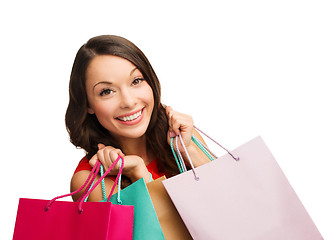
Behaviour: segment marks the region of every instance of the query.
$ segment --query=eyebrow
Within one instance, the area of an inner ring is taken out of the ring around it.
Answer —
[[[130,76],[139,68],[135,67],[132,71],[131,69]]]
[[[106,81],[102,81],[97,83],[93,86],[93,90],[97,85],[102,84],[112,84],[112,82]],[[136,68],[132,69],[129,76],[130,76],[139,68],[135,67]]]
[[[93,90],[97,85],[102,84],[113,84],[110,82],[106,81],[102,81],[97,83],[93,86]]]

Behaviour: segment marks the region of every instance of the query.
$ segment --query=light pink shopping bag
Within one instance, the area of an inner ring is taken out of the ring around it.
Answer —
[[[118,240],[125,239],[132,240],[133,228],[133,218],[134,206],[116,205],[109,202],[84,202],[84,200],[91,191],[97,186],[101,179],[88,191],[82,196],[78,202],[56,201],[59,198],[69,196],[80,191],[88,184],[93,182],[95,176],[97,175],[100,163],[98,162],[82,187],[73,193],[60,196],[51,200],[45,200],[21,198],[19,202],[13,239],[16,240],[70,240],[76,239],[81,240],[114,240]],[[106,176],[113,166],[117,163],[118,158],[108,171],[104,174],[102,178]],[[119,173],[121,175],[122,166]]]
[[[206,164],[163,181],[165,187],[189,231],[194,239],[209,240],[319,240],[323,239],[319,232],[269,150],[261,138],[258,137],[231,151],[232,156],[228,154]],[[239,161],[234,160],[234,156],[239,156]]]

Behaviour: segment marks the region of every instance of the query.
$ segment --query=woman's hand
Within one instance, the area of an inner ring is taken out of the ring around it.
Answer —
[[[166,109],[166,112],[168,116],[169,122],[169,129],[167,138],[168,140],[168,144],[170,145],[171,138],[176,136],[180,134],[184,142],[187,152],[188,152],[194,166],[195,167],[202,165],[210,161],[206,156],[195,144],[191,139],[192,135],[199,139],[200,141],[204,143],[203,139],[198,132],[194,129],[194,125],[193,120],[191,116],[174,111],[169,105]],[[183,158],[188,162],[189,162],[181,143],[178,142],[179,149],[181,153]],[[173,145],[175,146],[175,142]]]
[[[93,167],[96,163],[97,160],[99,160],[103,166],[105,171],[107,171],[117,158],[120,156],[124,158],[123,174],[131,179],[132,183],[133,182],[143,177],[144,177],[145,181],[150,176],[144,163],[143,159],[138,156],[134,155],[126,155],[119,149],[110,146],[106,146],[102,144],[98,144],[99,151],[90,159],[89,164]],[[119,164],[116,164],[111,170],[108,175],[117,175],[119,170]]]
[[[170,143],[170,139],[175,136],[181,134],[181,136],[187,149],[193,146],[192,145],[191,137],[193,133],[193,120],[191,116],[175,111],[169,106],[167,108],[166,106],[166,111],[169,121],[169,129],[167,138],[168,140],[169,145]],[[180,150],[183,154],[184,151],[180,143],[179,145]]]

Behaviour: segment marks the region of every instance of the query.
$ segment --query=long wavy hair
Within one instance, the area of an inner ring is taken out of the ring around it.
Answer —
[[[65,120],[71,143],[77,147],[85,150],[87,159],[89,159],[98,152],[97,144],[102,143],[107,146],[112,146],[123,150],[107,129],[102,126],[97,119],[95,114],[89,114],[87,110],[88,108],[88,103],[86,91],[86,71],[89,64],[94,57],[100,55],[112,55],[124,58],[134,64],[140,71],[152,89],[154,97],[154,106],[150,122],[146,132],[146,141],[147,149],[153,153],[158,160],[158,169],[166,173],[168,177],[179,173],[170,148],[167,142],[168,120],[165,109],[161,102],[161,89],[159,81],[150,63],[142,51],[130,41],[122,37],[111,35],[105,35],[92,38],[78,50],[72,69],[69,87],[69,102],[66,113]],[[124,176],[124,185],[128,185]]]

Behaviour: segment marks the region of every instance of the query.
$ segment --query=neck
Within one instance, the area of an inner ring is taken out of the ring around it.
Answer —
[[[122,152],[126,155],[136,155],[140,157],[144,160],[144,162],[146,165],[150,163],[153,159],[152,155],[148,150],[146,144],[146,137],[145,135],[139,138],[120,138],[119,141],[121,145],[122,149]]]

